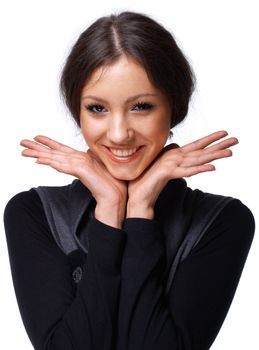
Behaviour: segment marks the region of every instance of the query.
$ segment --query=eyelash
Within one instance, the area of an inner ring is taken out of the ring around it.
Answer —
[[[153,108],[153,105],[147,102],[138,102],[132,106],[134,107],[132,108],[141,107],[143,108],[145,106],[144,110],[149,110]]]
[[[133,109],[137,107],[140,108],[145,108],[140,111],[150,110],[154,107],[153,105],[147,102],[138,102],[134,104],[132,108],[134,108]],[[94,111],[94,108],[105,108],[102,105],[98,104],[97,104],[91,103],[93,104],[88,104],[86,107],[86,109],[93,113],[98,114],[103,112],[100,111]]]

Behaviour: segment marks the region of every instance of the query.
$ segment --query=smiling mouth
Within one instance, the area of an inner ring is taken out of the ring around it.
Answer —
[[[132,155],[141,147],[134,147],[136,148],[126,149],[121,149],[109,148],[110,152],[116,156],[121,157],[127,157]]]
[[[120,149],[105,147],[110,158],[111,159],[117,162],[128,162],[133,160],[136,159],[141,151],[144,147],[145,146],[141,146],[137,147],[128,149]]]

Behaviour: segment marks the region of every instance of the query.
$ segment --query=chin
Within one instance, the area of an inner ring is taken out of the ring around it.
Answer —
[[[115,178],[119,180],[130,181],[132,181],[136,179],[140,176],[141,173],[137,172],[131,173],[132,174],[128,173],[122,173],[115,171],[110,171],[110,174]]]
[[[138,176],[132,176],[134,177],[128,176],[117,176],[116,179],[123,181],[132,181],[138,178],[136,177]]]

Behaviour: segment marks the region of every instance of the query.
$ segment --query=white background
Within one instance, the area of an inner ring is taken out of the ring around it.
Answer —
[[[139,11],[150,15],[173,32],[178,42],[190,60],[196,73],[198,83],[186,122],[174,131],[175,137],[174,141],[182,145],[217,130],[226,129],[231,136],[238,137],[240,144],[234,147],[233,157],[215,162],[217,168],[216,172],[198,175],[188,180],[189,186],[209,192],[233,196],[241,199],[252,211],[257,221],[259,217],[257,201],[258,191],[258,99],[259,65],[258,39],[259,27],[257,1],[204,0],[188,1],[157,1],[153,3],[149,0],[108,1],[48,1],[11,0],[0,3],[0,52],[1,146],[1,189],[0,204],[2,213],[8,199],[18,192],[39,185],[62,185],[72,181],[72,177],[60,174],[46,167],[34,164],[33,160],[22,158],[19,143],[22,138],[31,138],[38,134],[44,134],[74,147],[85,149],[82,138],[62,105],[58,92],[58,80],[63,62],[76,38],[89,24],[100,16],[123,10]],[[230,310],[219,334],[211,349],[215,350],[238,349],[259,350],[258,331],[258,299],[259,291],[257,266],[259,266],[258,249],[258,238],[255,237],[240,283]],[[1,331],[0,348],[5,350],[14,349],[27,350],[32,349],[23,326],[18,309],[12,284],[4,230],[3,226],[0,226],[0,268],[1,284],[0,327]]]

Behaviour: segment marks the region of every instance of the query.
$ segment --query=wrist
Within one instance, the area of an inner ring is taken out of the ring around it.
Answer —
[[[142,204],[135,205],[128,202],[127,207],[126,218],[134,218],[132,217],[139,218],[143,218],[152,220],[154,217],[154,209],[153,207]]]
[[[123,211],[119,206],[107,205],[98,205],[97,203],[95,210],[95,218],[101,222],[107,225],[120,229],[122,228],[122,224],[125,216],[125,208]]]

